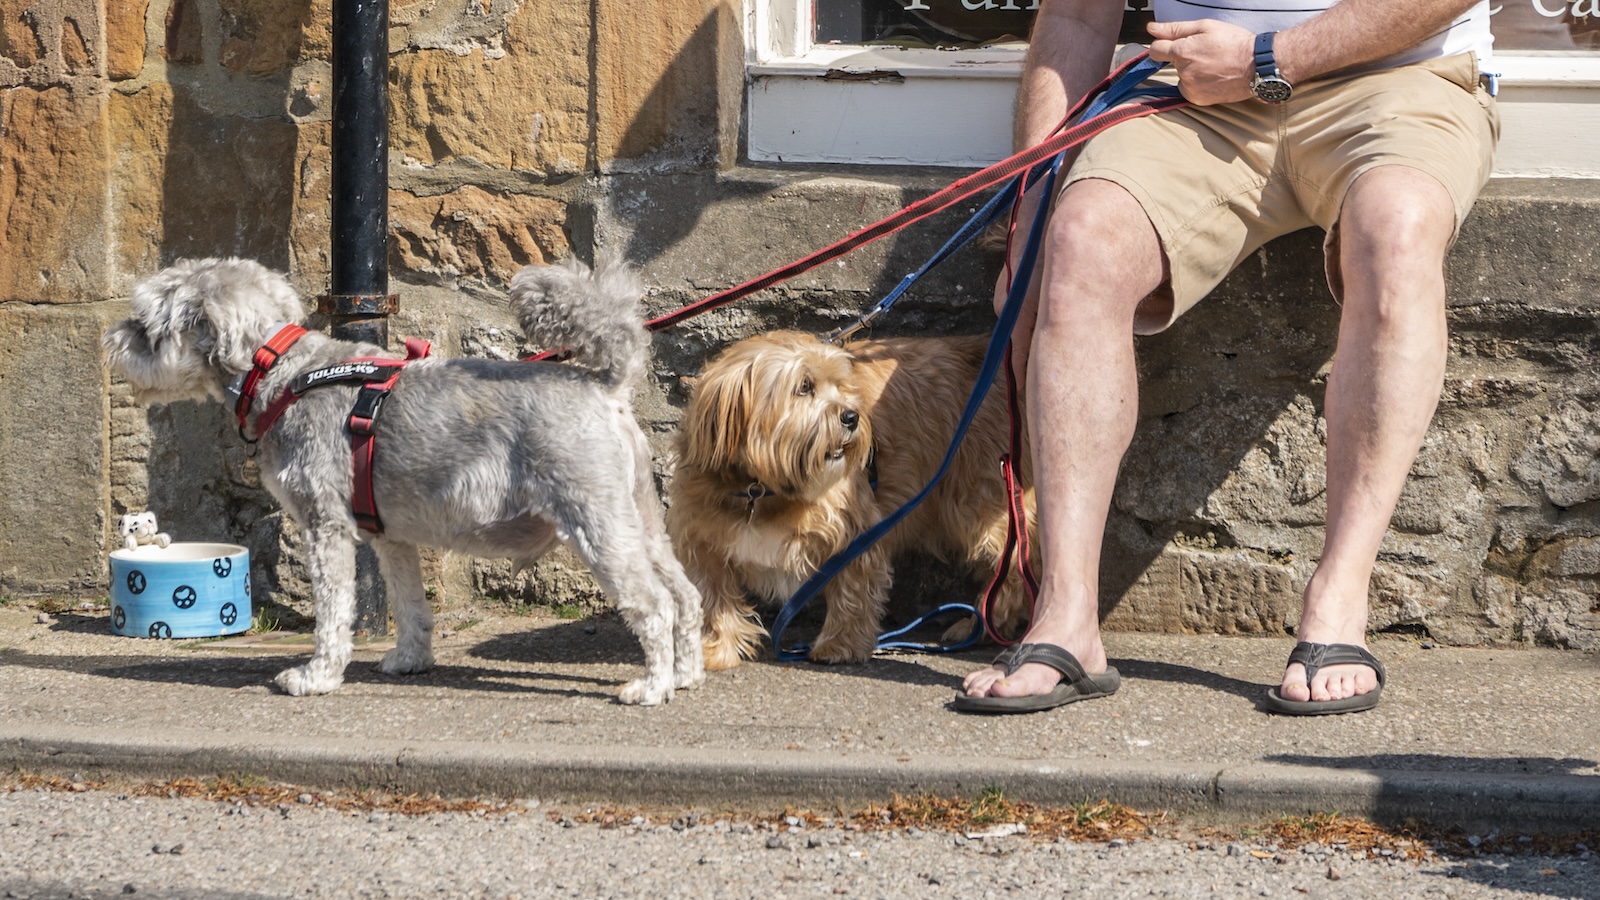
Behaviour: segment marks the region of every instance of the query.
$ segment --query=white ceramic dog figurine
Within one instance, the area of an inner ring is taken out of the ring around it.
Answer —
[[[124,548],[131,551],[142,545],[155,544],[162,549],[167,547],[172,543],[169,535],[159,531],[155,514],[149,511],[124,515],[120,519],[119,531],[123,538]]]
[[[388,674],[418,673],[431,667],[433,617],[423,593],[418,544],[530,563],[561,540],[588,564],[644,648],[646,675],[620,689],[621,702],[653,706],[703,681],[700,598],[671,551],[645,436],[632,415],[630,393],[644,366],[649,341],[639,316],[641,288],[635,275],[620,263],[602,262],[596,272],[571,260],[558,266],[524,268],[511,283],[511,304],[529,337],[542,346],[564,346],[576,352],[576,364],[429,358],[410,363],[388,394],[377,429],[371,482],[385,530],[376,537],[359,531],[351,507],[354,480],[348,422],[358,385],[334,384],[306,390],[259,439],[262,481],[305,532],[316,608],[315,651],[308,663],[280,672],[275,682],[291,695],[320,694],[338,688],[351,654],[356,540],[372,541],[395,616],[397,644],[379,666]],[[253,262],[233,258],[181,261],[135,287],[132,318],[111,327],[103,340],[111,360],[142,402],[223,397],[230,382],[252,370],[256,350],[302,314],[301,302],[285,278]],[[247,414],[251,425],[301,374],[383,351],[310,331],[289,347],[263,377]]]

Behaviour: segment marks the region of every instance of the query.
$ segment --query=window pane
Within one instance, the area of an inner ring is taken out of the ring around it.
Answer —
[[[817,43],[884,43],[912,47],[970,47],[1026,38],[1033,16],[1033,0],[814,0]],[[1491,23],[1498,52],[1578,53],[1600,51],[1600,0],[1498,0]],[[1144,24],[1152,14],[1139,10],[1126,13],[1121,40],[1140,43],[1147,40]],[[1146,7],[1144,0],[1130,0],[1125,6]]]

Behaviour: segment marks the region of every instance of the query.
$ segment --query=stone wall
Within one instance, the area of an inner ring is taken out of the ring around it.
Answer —
[[[239,254],[288,271],[308,300],[327,288],[331,18],[329,0],[0,0],[0,487],[0,593],[103,596],[108,532],[123,511],[153,508],[176,539],[236,540],[250,546],[257,586],[281,603],[305,608],[298,538],[260,486],[253,459],[220,406],[135,407],[106,370],[97,339],[137,279],[182,256]],[[521,265],[613,247],[644,267],[652,310],[666,311],[800,256],[949,182],[949,171],[756,169],[737,165],[742,77],[741,4],[733,0],[592,0],[588,3],[465,0],[391,4],[391,284],[402,300],[391,334],[425,336],[444,354],[509,355],[520,350],[505,302],[506,279]],[[1600,645],[1600,463],[1600,380],[1595,373],[1600,188],[1586,182],[1494,183],[1451,256],[1452,350],[1446,395],[1384,547],[1374,586],[1374,627],[1422,630],[1441,641]],[[1337,314],[1322,284],[1316,235],[1305,233],[1272,244],[1169,333],[1141,340],[1142,419],[1116,501],[1107,548],[1106,611],[1114,628],[1278,633],[1293,619],[1322,534],[1322,394]],[[668,477],[667,441],[684,399],[677,378],[728,341],[774,325],[826,330],[867,306],[944,239],[948,218],[881,242],[766,294],[657,336],[651,380],[638,404]],[[984,331],[994,259],[967,252],[917,287],[880,333],[915,334]],[[430,586],[445,597],[485,594],[543,602],[593,601],[594,584],[560,558],[516,577],[503,564],[444,556],[430,559]]]

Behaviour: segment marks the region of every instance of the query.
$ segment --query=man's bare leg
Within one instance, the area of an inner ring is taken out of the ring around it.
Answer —
[[[1443,381],[1447,346],[1443,261],[1454,226],[1454,207],[1446,190],[1430,176],[1410,167],[1386,166],[1363,175],[1347,194],[1340,220],[1340,265],[1346,287],[1335,360],[1326,391],[1328,512],[1324,553],[1307,587],[1297,638],[1303,641],[1365,645],[1368,616],[1368,586],[1378,549],[1438,401]],[[1376,673],[1364,666],[1342,665],[1322,668],[1308,687],[1302,665],[1288,666],[1278,694],[1289,701],[1334,700],[1369,692],[1377,686]]]
[[[1105,671],[1107,664],[1098,624],[1099,561],[1105,525],[1120,461],[1131,440],[1137,418],[1137,386],[1132,327],[1137,303],[1163,281],[1164,256],[1154,229],[1136,201],[1119,186],[1099,179],[1073,183],[1057,204],[1047,230],[1040,295],[1031,297],[1015,338],[1018,346],[1031,346],[1026,371],[1043,574],[1035,614],[1023,642],[1057,644],[1072,653],[1090,674]],[[993,666],[968,675],[963,685],[968,696],[1027,696],[1048,693],[1062,676],[1050,667],[1029,663],[1008,678]]]

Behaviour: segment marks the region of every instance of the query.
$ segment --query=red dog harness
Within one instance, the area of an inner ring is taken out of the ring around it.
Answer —
[[[372,484],[376,423],[385,399],[408,363],[428,356],[431,350],[429,342],[408,337],[405,342],[407,356],[404,360],[386,357],[356,357],[332,366],[301,373],[256,419],[256,440],[266,433],[281,414],[308,390],[325,385],[355,382],[363,383],[346,423],[351,435],[353,481],[352,511],[358,527],[375,535],[383,532]],[[252,441],[246,433],[248,414],[261,381],[284,353],[308,331],[296,325],[287,325],[255,352],[252,370],[245,377],[235,409],[242,438]]]

